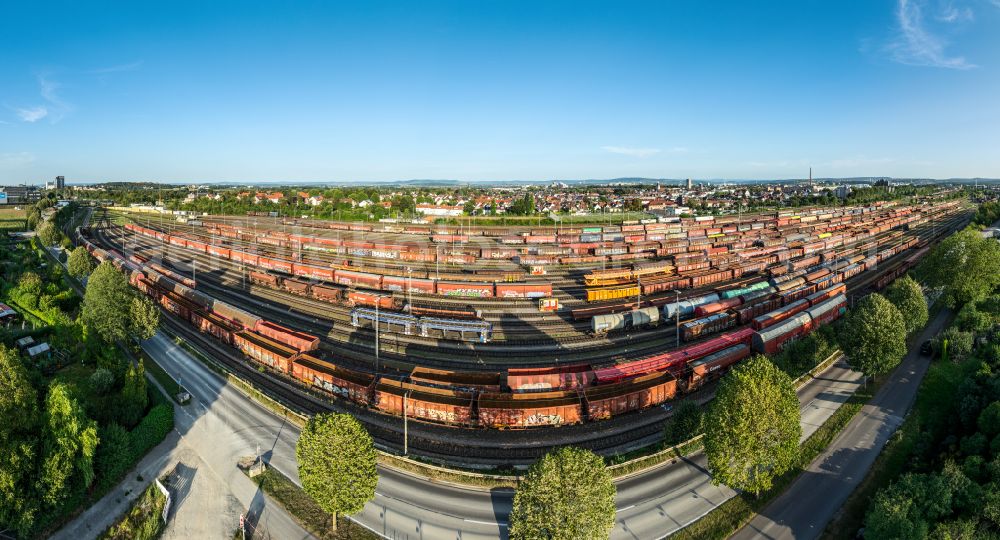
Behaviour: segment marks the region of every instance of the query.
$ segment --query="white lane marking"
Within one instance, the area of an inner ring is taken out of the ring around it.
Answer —
[[[507,522],[498,522],[500,521],[495,522],[481,521],[469,519],[463,519],[464,522],[479,524],[490,525],[497,525],[505,527],[507,526]]]
[[[635,507],[637,505],[633,504],[626,507],[618,509],[617,511],[619,512],[631,509]]]

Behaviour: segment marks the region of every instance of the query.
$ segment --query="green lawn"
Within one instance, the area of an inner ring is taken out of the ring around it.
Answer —
[[[26,210],[16,210],[13,208],[0,208],[0,232],[8,232],[25,230]]]

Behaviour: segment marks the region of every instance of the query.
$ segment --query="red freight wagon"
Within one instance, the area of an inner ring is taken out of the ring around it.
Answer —
[[[806,311],[812,318],[814,328],[837,319],[846,312],[846,296],[839,295],[820,304]]]
[[[168,311],[176,315],[185,320],[190,321],[190,317],[193,306],[182,298],[167,290],[161,297],[160,300],[161,305]]]
[[[212,300],[211,311],[224,318],[242,324],[247,329],[255,329],[257,325],[260,321],[260,317],[225,303],[218,300]]]
[[[290,274],[292,273],[292,263],[289,261],[264,257],[259,257],[257,266],[271,270],[276,270]]]
[[[377,409],[402,417],[405,403],[406,414],[408,417],[449,424],[467,426],[472,424],[473,393],[469,393],[412,384],[383,377],[375,386],[373,404]]]
[[[821,290],[807,297],[807,300],[811,306],[815,306],[825,301],[838,295],[846,293],[846,285],[842,283],[824,290]]]
[[[687,288],[691,288],[691,281],[689,277],[669,277],[664,279],[643,279],[641,283],[642,290],[642,294],[647,295],[658,292]]]
[[[732,313],[724,312],[712,315],[691,321],[686,322],[681,325],[682,338],[685,342],[694,340],[702,336],[722,331],[732,327],[736,324],[736,316]]]
[[[210,245],[208,248],[208,253],[216,256],[226,258],[230,258],[230,249],[218,246],[214,246]]]
[[[313,285],[311,289],[312,291],[312,295],[318,299],[329,302],[339,302],[343,296],[342,290],[333,287],[318,285]]]
[[[588,364],[563,366],[539,368],[511,368],[507,370],[507,386],[514,392],[524,392],[558,390],[565,390],[589,386],[593,383],[593,372]]]
[[[778,297],[773,297],[769,296],[760,301],[747,306],[742,306],[736,310],[739,324],[748,324],[755,318],[770,312],[781,307],[781,299]]]
[[[376,289],[381,289],[382,277],[381,275],[343,270],[336,270],[334,274],[335,282],[340,285],[355,286]]]
[[[633,376],[666,370],[674,370],[688,362],[708,355],[739,343],[749,343],[755,332],[749,328],[743,328],[680,349],[615,366],[595,370],[595,379],[598,384],[616,381]]]
[[[520,284],[498,283],[495,288],[497,297],[506,298],[531,298],[552,297],[552,287],[551,283],[537,284]]]
[[[247,265],[256,266],[258,265],[259,258],[257,254],[248,253],[236,250],[231,250],[230,259],[236,262],[240,262]]]
[[[271,367],[283,373],[289,373],[292,361],[299,351],[285,345],[249,331],[235,333],[233,340],[233,344],[252,359]]]
[[[466,282],[448,281],[437,281],[437,294],[448,296],[469,297],[492,297],[494,294],[494,285],[490,284]]]
[[[262,335],[280,342],[292,347],[301,352],[314,350],[318,347],[319,339],[315,336],[287,328],[266,320],[262,320],[257,326],[256,331]]]
[[[695,390],[710,381],[721,377],[731,366],[750,355],[751,348],[744,344],[740,344],[733,347],[725,349],[689,363],[689,367],[691,371],[687,391]]]
[[[293,268],[293,273],[296,275],[326,281],[333,281],[333,272],[332,268],[309,265],[300,263],[296,263]]]
[[[800,313],[782,322],[773,325],[753,334],[753,346],[754,350],[761,353],[772,354],[777,352],[783,348],[784,344],[809,332],[813,327],[812,319],[808,313]]]
[[[352,305],[374,307],[377,305],[381,309],[397,310],[402,309],[402,305],[403,301],[390,295],[382,295],[353,291],[349,291],[347,295],[347,299]]]
[[[481,258],[488,259],[509,259],[519,255],[519,250],[515,249],[501,248],[482,248],[480,254]]]
[[[580,398],[576,391],[557,391],[551,392],[509,394],[505,393],[484,393],[479,396],[479,416],[481,424],[488,427],[504,428],[508,427],[521,428],[544,426],[554,426],[578,423],[582,421],[581,415]]]
[[[293,363],[292,372],[294,378],[310,386],[318,388],[324,391],[354,402],[367,405],[371,399],[371,390],[375,379],[373,375],[347,369],[304,353]]]
[[[404,261],[421,262],[435,262],[436,258],[435,252],[413,251],[402,251],[400,254],[399,259]]]
[[[180,236],[172,235],[167,235],[166,239],[170,244],[181,247],[186,247],[186,240]]]
[[[691,286],[694,288],[702,287],[710,284],[728,280],[732,278],[732,271],[728,269],[723,270],[708,270],[701,272],[690,274]]]
[[[672,373],[666,372],[650,374],[616,384],[589,388],[585,391],[588,419],[593,420],[606,419],[611,417],[657,405],[669,400],[676,396],[677,382]]]
[[[415,278],[396,276],[383,276],[382,289],[390,291],[405,292],[409,289],[414,293],[421,294],[434,294],[436,290],[434,281],[429,279]]]

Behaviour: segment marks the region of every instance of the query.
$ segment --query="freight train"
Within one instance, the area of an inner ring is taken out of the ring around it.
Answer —
[[[226,247],[210,244],[175,234],[171,235],[152,229],[131,224],[126,225],[127,230],[163,241],[173,245],[198,251],[262,269],[277,272],[290,276],[313,279],[353,288],[425,295],[478,298],[539,298],[552,296],[552,283],[483,282],[474,280],[477,274],[458,274],[465,277],[466,281],[453,281],[428,277],[397,276],[328,267],[260,255]]]

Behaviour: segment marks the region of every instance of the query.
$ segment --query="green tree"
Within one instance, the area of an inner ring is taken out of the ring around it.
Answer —
[[[82,321],[105,340],[111,342],[125,339],[131,327],[129,307],[135,294],[131,289],[124,275],[108,262],[104,261],[96,268],[88,280],[83,302]]]
[[[771,487],[772,479],[788,470],[797,456],[801,431],[798,399],[790,377],[761,355],[757,355],[735,367],[720,383],[714,399],[704,420],[705,430],[704,446],[715,484],[723,483],[736,489],[756,494]]]
[[[60,233],[53,223],[49,220],[43,221],[38,224],[36,232],[39,238],[45,246],[50,246],[57,243],[60,237]]]
[[[975,303],[968,303],[961,308],[956,316],[955,323],[961,330],[969,332],[982,332],[991,329],[994,323],[993,318],[989,313],[983,312],[978,310]]]
[[[906,474],[889,487],[878,492],[868,510],[865,520],[865,538],[874,540],[887,539],[918,539],[928,537],[929,524],[950,514],[952,502],[952,489],[942,476],[934,474]]]
[[[78,278],[86,277],[94,270],[94,261],[84,246],[79,246],[71,252],[67,262],[67,267],[70,274]]]
[[[130,311],[131,331],[133,336],[140,340],[145,340],[153,337],[159,325],[160,312],[156,306],[148,297],[135,295],[132,299],[130,306]]]
[[[907,334],[911,333],[921,328],[928,322],[928,307],[920,286],[911,276],[907,275],[896,280],[886,289],[885,296],[899,311],[903,316]]]
[[[950,303],[960,305],[986,298],[1000,283],[1000,274],[997,270],[1000,266],[1000,243],[992,239],[983,238],[978,232],[972,229],[966,229],[947,238],[933,249],[919,268],[929,286],[936,287],[943,287]]]
[[[880,294],[874,293],[860,300],[844,319],[838,339],[850,365],[867,376],[871,376],[888,372],[899,364],[906,352],[906,326],[903,316],[895,306]]]
[[[34,477],[38,443],[36,435],[38,412],[37,394],[29,379],[27,371],[14,350],[0,345],[0,426],[0,530],[8,528],[15,530],[19,536],[26,537],[33,525],[38,507],[38,501],[34,489]]]
[[[615,488],[602,458],[587,450],[571,447],[563,447],[548,454],[531,466],[519,484],[514,498],[509,531],[511,539],[537,539],[566,540],[607,538],[614,524],[615,511]]]
[[[348,413],[316,414],[307,422],[296,445],[296,455],[298,463],[298,472],[305,492],[323,509],[333,515],[335,527],[337,515],[358,513],[374,496],[377,481],[376,454],[371,437],[362,425]]]
[[[937,338],[941,351],[947,343],[947,354],[954,359],[962,359],[971,353],[973,346],[973,336],[971,332],[963,332],[955,326],[951,326],[943,331]]]
[[[678,444],[690,439],[698,434],[702,432],[704,412],[702,406],[692,400],[684,400],[677,405],[671,417],[666,423],[664,436],[667,444]]]
[[[125,375],[118,406],[121,423],[126,426],[134,426],[140,419],[148,404],[147,387],[143,364],[130,364]]]
[[[67,387],[61,383],[57,383],[50,387],[46,402],[43,432],[43,456],[38,482],[43,501],[52,506],[59,504],[70,492],[73,487],[74,473],[80,487],[86,488],[94,479],[93,458],[98,442],[96,423],[85,416],[82,406],[71,396]]]

